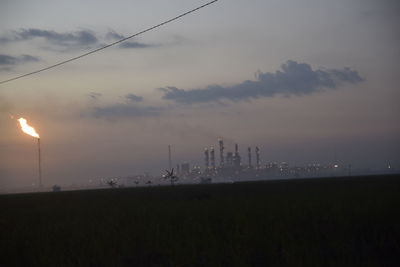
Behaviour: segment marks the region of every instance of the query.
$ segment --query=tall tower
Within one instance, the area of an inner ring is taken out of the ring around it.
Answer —
[[[226,165],[232,168],[234,159],[233,154],[232,152],[227,152],[226,159]]]
[[[235,150],[233,163],[236,168],[239,168],[241,163],[241,158],[238,151],[238,144],[235,144]]]
[[[259,169],[260,169],[260,159],[259,148],[257,147],[255,148],[256,152],[256,168]]]
[[[223,167],[224,165],[224,144],[222,139],[219,139],[219,143],[220,157],[220,167]]]
[[[215,169],[215,153],[213,145],[210,149],[210,150],[211,166],[214,171]]]
[[[207,148],[206,147],[204,151],[205,161],[205,170],[208,170],[209,168],[209,152]]]
[[[251,147],[248,147],[248,168],[252,168],[252,158],[251,151]]]

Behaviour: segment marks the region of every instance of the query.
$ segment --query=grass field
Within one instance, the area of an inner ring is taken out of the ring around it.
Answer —
[[[209,185],[137,188],[6,195],[0,196],[0,266],[400,266],[400,176],[384,176],[310,179]]]

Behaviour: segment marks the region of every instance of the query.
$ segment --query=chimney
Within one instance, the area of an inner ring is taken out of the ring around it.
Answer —
[[[248,168],[251,168],[252,166],[252,160],[251,151],[251,147],[248,147]]]
[[[259,148],[257,147],[255,148],[256,152],[256,168],[259,169],[260,169],[260,159]]]
[[[215,153],[213,145],[210,149],[210,150],[211,166],[214,171],[215,168]]]
[[[220,157],[220,167],[223,167],[224,165],[224,144],[222,139],[219,139],[219,143]]]
[[[207,148],[206,147],[204,151],[205,159],[205,169],[208,170],[209,168],[209,152]]]

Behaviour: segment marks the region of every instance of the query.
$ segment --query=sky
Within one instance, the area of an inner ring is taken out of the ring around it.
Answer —
[[[400,96],[399,85],[400,35],[399,26],[400,4],[395,0],[290,0],[286,1],[270,0],[220,0],[212,5],[162,27],[95,54],[44,72],[0,85],[0,188],[31,186],[37,181],[37,140],[21,132],[16,119],[23,116],[41,135],[44,185],[86,184],[90,178],[127,176],[147,172],[159,176],[168,165],[168,143],[172,148],[172,160],[174,164],[186,161],[203,166],[203,147],[217,146],[218,138],[223,138],[228,152],[238,142],[241,154],[249,147],[259,146],[262,163],[287,161],[292,166],[318,162],[326,164],[334,161],[360,168],[384,169],[389,164],[400,169]],[[205,3],[199,0],[71,1],[42,1],[0,0],[0,80],[4,80],[57,63],[133,34]]]

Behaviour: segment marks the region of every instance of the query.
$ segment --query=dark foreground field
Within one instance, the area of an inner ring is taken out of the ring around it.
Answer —
[[[7,195],[0,196],[0,266],[400,266],[400,176],[377,176],[372,177],[318,179],[209,185],[122,189]]]

